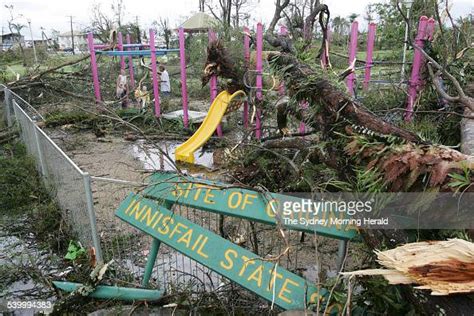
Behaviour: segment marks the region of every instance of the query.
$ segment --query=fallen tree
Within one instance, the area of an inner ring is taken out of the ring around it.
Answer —
[[[268,60],[276,75],[285,83],[288,99],[277,103],[276,107],[278,129],[283,133],[286,129],[289,116],[303,122],[317,132],[318,136],[303,140],[297,137],[279,139],[270,139],[257,146],[258,156],[271,149],[275,151],[275,157],[282,157],[292,148],[304,153],[305,160],[313,164],[323,164],[337,172],[341,180],[352,178],[356,170],[372,170],[380,174],[387,191],[419,191],[430,190],[455,191],[450,174],[460,174],[466,169],[470,177],[467,181],[473,182],[474,157],[444,146],[434,145],[422,139],[416,134],[382,119],[349,96],[324,75],[307,64],[303,63],[289,52],[278,53],[269,54]],[[438,314],[444,311],[448,314],[459,315],[467,314],[474,309],[474,302],[466,296],[446,297],[433,297],[405,285],[402,289],[404,300],[412,303],[421,314]],[[363,232],[364,243],[372,250],[393,247],[410,241],[406,231],[367,230]],[[238,71],[232,70],[232,64],[226,56],[225,48],[215,46],[209,48],[219,50],[208,56],[207,65],[213,65],[205,69],[225,70],[218,74],[236,81]],[[253,165],[247,169],[253,179],[263,176],[278,177],[269,170],[264,170],[259,175],[258,165]],[[292,166],[291,170],[296,176],[303,177],[300,166],[296,165],[292,159],[285,157],[284,161]],[[239,169],[234,175],[244,182],[248,179]],[[300,104],[303,100],[308,102],[308,108],[303,110]],[[286,52],[289,44],[276,45]],[[272,37],[272,41],[287,41],[287,39]],[[220,59],[227,61],[222,67],[219,63]],[[280,167],[275,173],[280,173],[285,170]],[[472,191],[473,186],[467,186],[467,190]],[[217,61],[211,56],[220,56]],[[206,73],[207,78],[213,71]]]

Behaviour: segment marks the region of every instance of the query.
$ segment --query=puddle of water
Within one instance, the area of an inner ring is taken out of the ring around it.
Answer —
[[[158,144],[148,144],[142,141],[138,141],[136,144],[132,145],[132,155],[142,162],[146,170],[161,171],[176,171],[176,165],[182,170],[193,176],[204,175],[213,178],[214,155],[220,150],[203,150],[202,148],[195,153],[195,163],[191,164],[183,163],[175,161],[175,150],[182,142],[163,141]]]
[[[175,149],[181,144],[176,142],[165,142],[155,145],[150,145],[141,141],[132,146],[133,155],[143,162],[145,169],[150,170],[172,171],[176,170],[175,165]],[[195,164],[210,168],[213,166],[213,151],[204,151],[201,149],[195,153]]]

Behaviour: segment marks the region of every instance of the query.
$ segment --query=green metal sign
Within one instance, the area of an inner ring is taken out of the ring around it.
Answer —
[[[304,279],[280,267],[274,263],[263,259],[246,249],[242,248],[157,204],[157,202],[132,193],[122,202],[115,214],[121,219],[207,267],[235,282],[247,289],[285,309],[303,309],[312,304],[319,304],[324,307],[328,291],[310,284]],[[338,309],[340,305],[335,305],[327,309],[333,313]]]
[[[217,182],[193,178],[172,173],[155,173],[151,178],[151,184],[143,192],[144,196],[170,203],[183,205],[229,216],[237,217],[272,225],[280,224],[288,229],[314,233],[328,237],[347,240],[357,236],[357,229],[353,226],[342,224],[333,224],[331,219],[343,219],[344,213],[325,212],[318,216],[312,216],[311,225],[309,218],[301,218],[309,214],[297,213],[292,215],[297,218],[282,219],[279,209],[284,201],[298,201],[300,198],[274,193],[262,193]]]

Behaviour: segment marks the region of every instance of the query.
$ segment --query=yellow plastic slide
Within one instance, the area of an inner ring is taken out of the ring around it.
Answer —
[[[212,135],[221,121],[224,114],[225,114],[228,104],[236,97],[240,95],[245,95],[244,91],[240,90],[232,94],[226,91],[221,92],[214,100],[209,110],[207,115],[198,129],[188,140],[176,148],[175,153],[175,159],[178,161],[182,161],[190,163],[194,163],[194,152],[200,148]]]

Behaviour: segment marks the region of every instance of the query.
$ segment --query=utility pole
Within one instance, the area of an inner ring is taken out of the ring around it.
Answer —
[[[35,64],[38,64],[38,60],[35,46],[32,30],[31,25],[31,19],[27,19],[28,25],[29,25],[30,35],[32,43],[33,50],[34,54]]]
[[[138,15],[136,16],[135,17],[136,33],[136,39],[137,43],[141,43],[141,34],[139,24],[139,19]]]
[[[74,41],[73,24],[73,16],[69,16],[70,20],[70,29],[71,33],[72,47],[72,52],[74,56],[75,54],[75,46]]]
[[[405,78],[406,54],[408,42],[408,38],[409,34],[408,33],[409,27],[408,23],[409,23],[410,14],[410,10],[413,3],[413,0],[408,0],[404,2],[404,3],[407,9],[407,22],[405,26],[405,33],[404,44],[402,62],[401,75],[400,82],[403,82]]]

